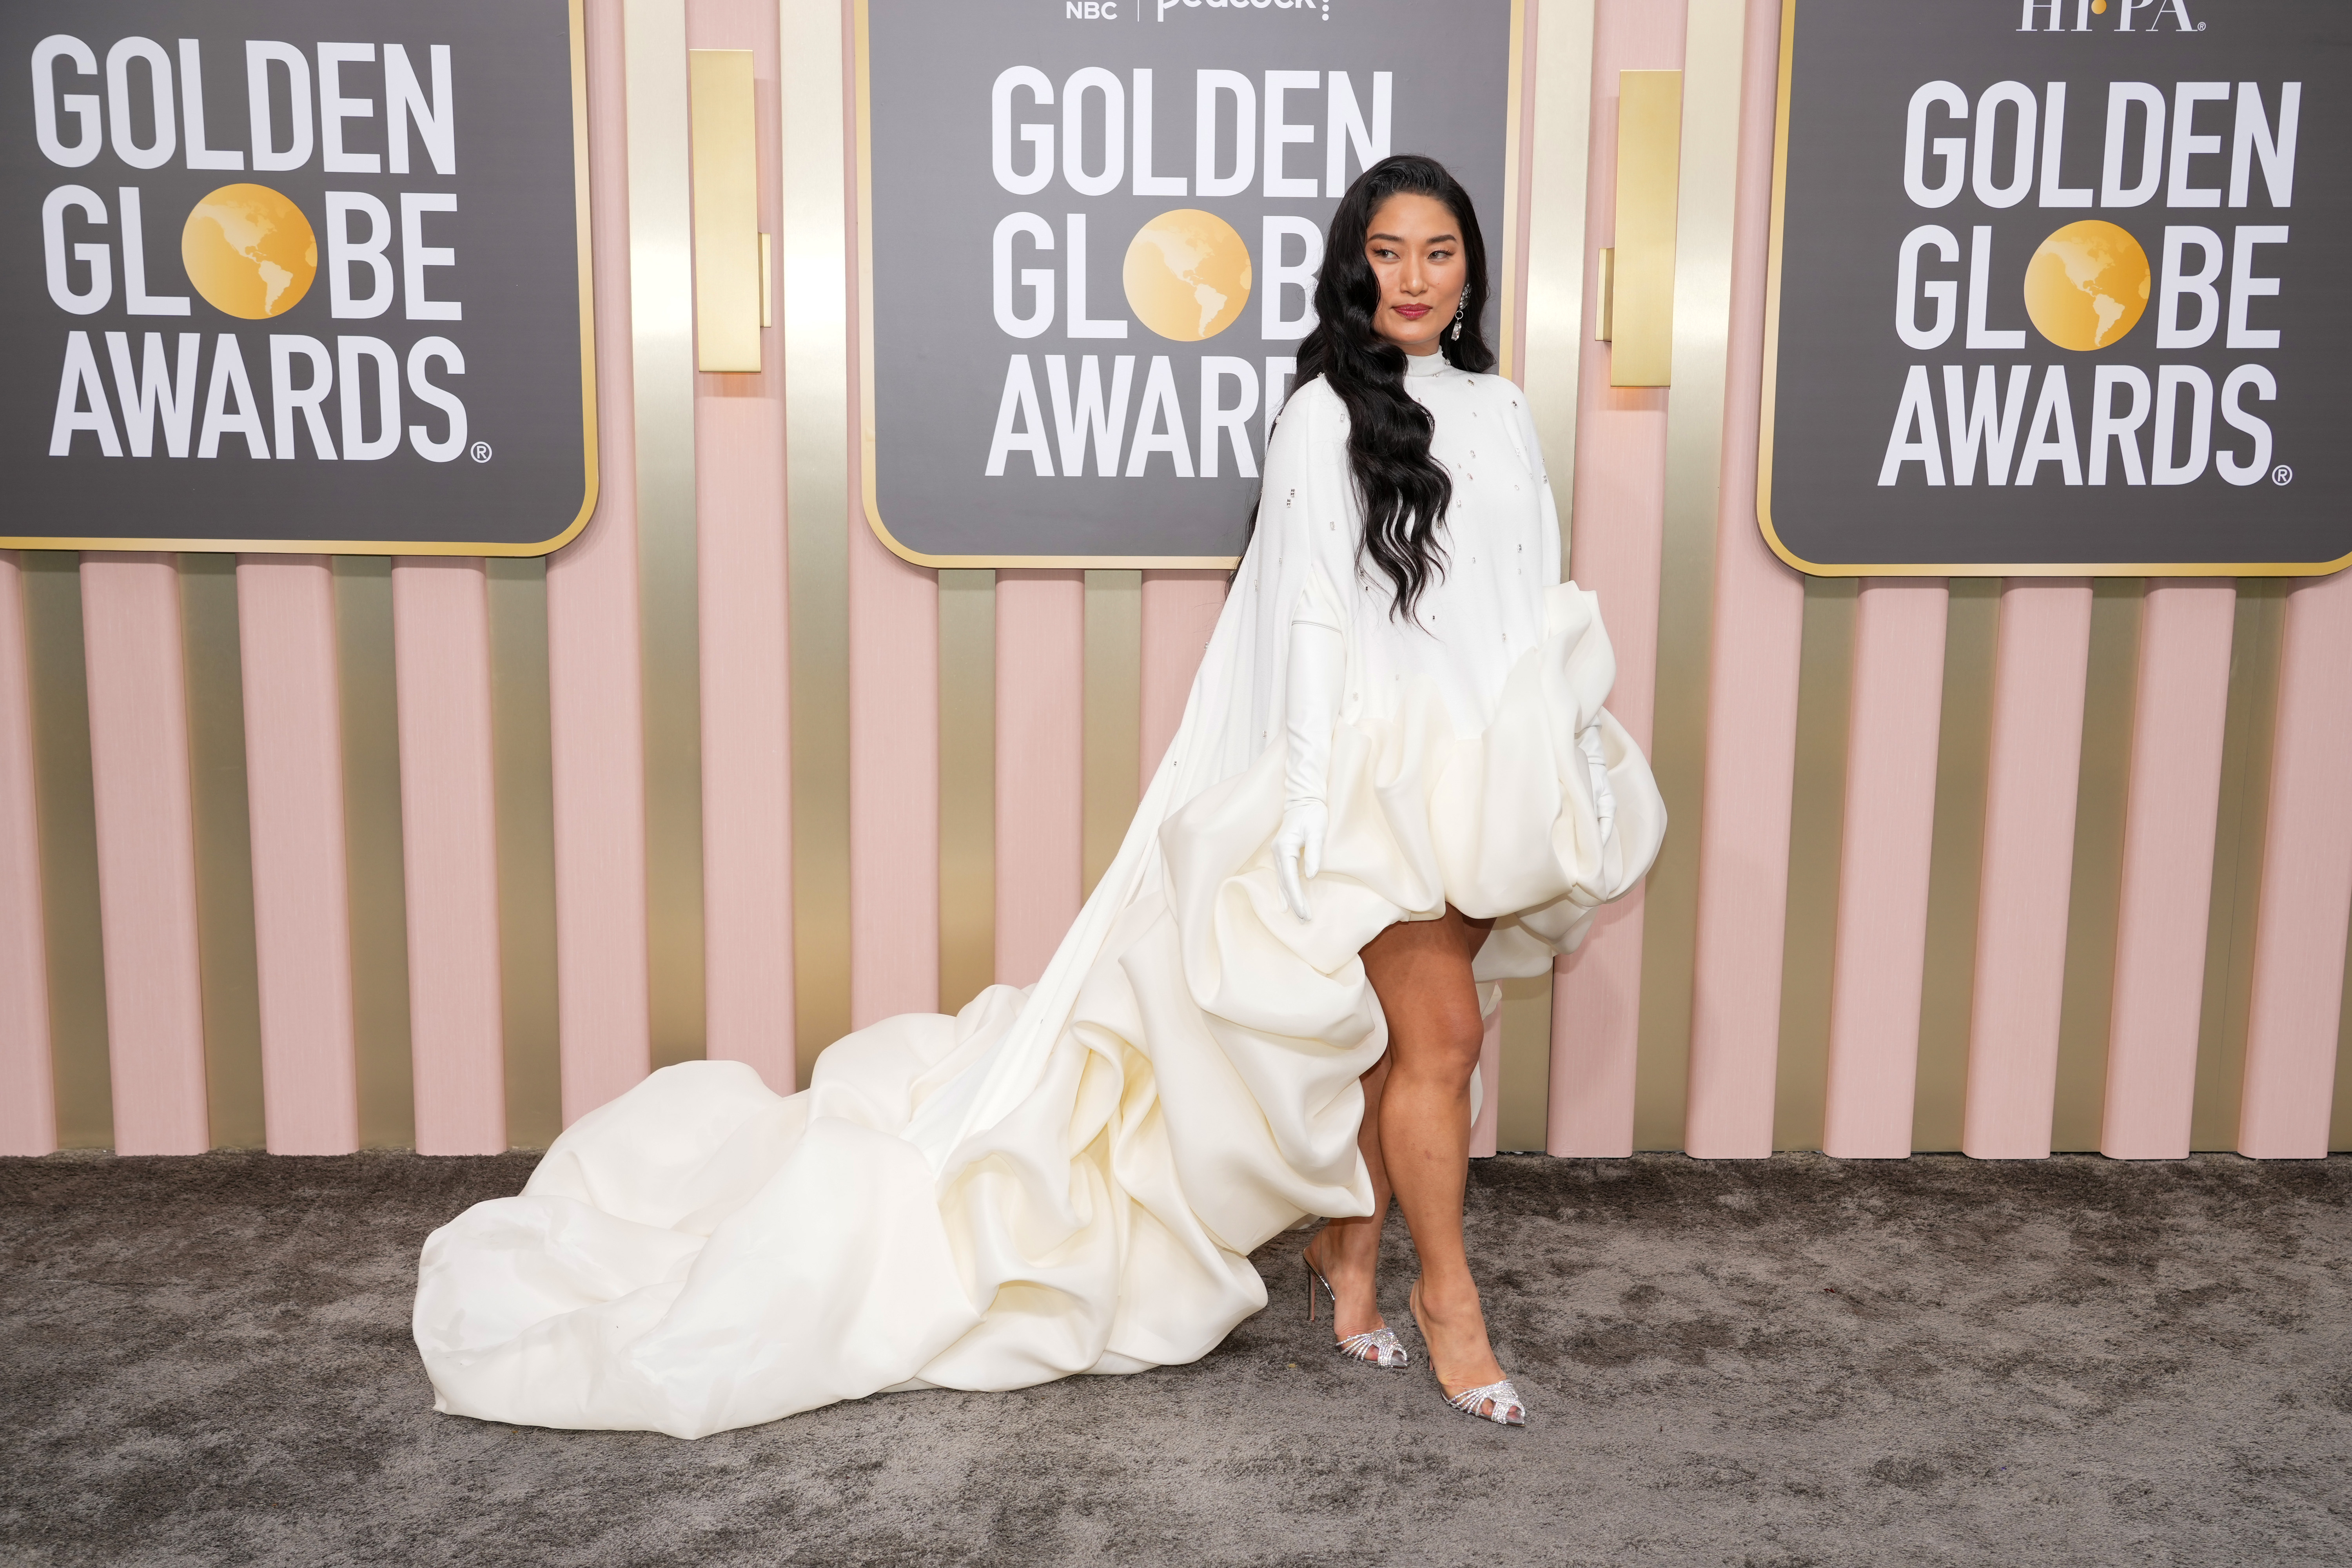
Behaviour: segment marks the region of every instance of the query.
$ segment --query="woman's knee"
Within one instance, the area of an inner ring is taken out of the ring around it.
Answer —
[[[1391,1039],[1391,1058],[1398,1071],[1426,1077],[1440,1077],[1466,1083],[1484,1050],[1484,1021],[1474,1008],[1446,1009],[1435,1016],[1417,1020],[1420,1026],[1409,1031],[1409,1038]]]

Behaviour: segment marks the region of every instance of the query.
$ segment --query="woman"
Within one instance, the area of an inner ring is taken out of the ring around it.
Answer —
[[[1197,1360],[1265,1299],[1249,1252],[1311,1215],[1335,1218],[1309,1255],[1335,1300],[1343,1352],[1386,1366],[1404,1364],[1371,1295],[1380,1218],[1394,1187],[1424,1263],[1413,1303],[1444,1396],[1465,1414],[1517,1425],[1526,1411],[1488,1348],[1459,1229],[1479,1019],[1505,977],[1542,973],[1651,863],[1664,820],[1645,761],[1601,706],[1614,665],[1591,596],[1559,581],[1559,532],[1530,423],[1516,388],[1486,373],[1484,252],[1467,194],[1433,162],[1400,156],[1366,171],[1335,216],[1302,378],[1271,442],[1257,524],[1172,742],[1118,852],[1036,986],[988,988],[954,1018],[908,1014],[855,1033],[825,1051],[804,1094],[776,1096],[744,1065],[711,1061],[669,1067],[568,1129],[517,1197],[478,1205],[425,1243],[414,1326],[442,1410],[523,1424],[708,1434],[875,1392],[935,1386],[996,1389]]]
[[[1515,662],[1541,640],[1543,591],[1559,580],[1559,530],[1532,425],[1517,386],[1496,376],[1482,329],[1487,279],[1483,243],[1467,193],[1433,161],[1399,156],[1368,171],[1343,200],[1331,225],[1316,296],[1318,324],[1301,349],[1300,384],[1268,452],[1263,526],[1285,527],[1302,503],[1313,516],[1345,513],[1349,528],[1307,532],[1319,568],[1314,587],[1353,588],[1353,614],[1332,617],[1304,594],[1291,616],[1287,800],[1274,851],[1287,898],[1302,920],[1309,912],[1297,874],[1319,868],[1325,816],[1322,760],[1343,691],[1349,643],[1357,644],[1367,703],[1419,677],[1436,685],[1458,737],[1483,732]],[[1360,1144],[1374,1195],[1370,1216],[1331,1220],[1303,1254],[1314,1281],[1332,1300],[1341,1351],[1385,1367],[1409,1361],[1374,1302],[1374,1270],[1392,1182],[1423,1265],[1411,1306],[1448,1402],[1506,1425],[1522,1422],[1525,1409],[1491,1351],[1461,1237],[1474,1075],[1485,1033],[1473,962],[1495,919],[1468,917],[1450,901],[1427,918],[1410,915],[1374,936],[1360,955],[1388,1023],[1390,1051],[1363,1080],[1365,1108]],[[1598,811],[1612,810],[1605,771],[1591,775]]]

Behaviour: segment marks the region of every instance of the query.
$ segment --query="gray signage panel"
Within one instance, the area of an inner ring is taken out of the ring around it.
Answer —
[[[395,6],[358,0],[83,0],[0,11],[0,193],[23,219],[0,254],[0,458],[10,488],[0,547],[523,555],[553,549],[584,524],[595,497],[582,35],[576,0],[406,0]]]
[[[1393,151],[1440,159],[1473,194],[1490,253],[1490,341],[1507,343],[1513,287],[1506,153],[1516,127],[1518,5],[1501,0],[860,0],[862,377],[867,517],[893,549],[925,565],[1230,562],[1244,545],[1266,433],[1311,316],[1312,277],[1337,197],[1368,162]]]
[[[2344,367],[2352,361],[2352,307],[2336,277],[2352,251],[2352,210],[2344,172],[2352,131],[2352,8],[2302,0],[1969,0],[1891,6],[1882,0],[1786,0],[1777,222],[1759,521],[1790,564],[1819,574],[2292,574],[2333,571],[2352,559]]]

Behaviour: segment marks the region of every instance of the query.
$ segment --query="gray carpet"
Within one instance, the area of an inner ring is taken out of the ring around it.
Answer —
[[[1536,1406],[1527,1431],[1478,1426],[1442,1407],[1423,1368],[1391,1374],[1343,1364],[1303,1320],[1294,1235],[1260,1254],[1276,1303],[1199,1365],[999,1394],[890,1396],[704,1440],[518,1429],[436,1416],[406,1330],[415,1255],[425,1232],[475,1199],[514,1190],[530,1160],[223,1156],[0,1161],[0,1559],[11,1564],[1405,1563],[1767,1565],[2341,1564],[2352,1561],[2352,1160],[2263,1166],[2219,1155],[2180,1164],[1904,1162],[1496,1159],[1475,1166],[1470,1221],[1502,1355]],[[1402,1325],[1411,1253],[1400,1228],[1390,1237],[1389,1312]]]

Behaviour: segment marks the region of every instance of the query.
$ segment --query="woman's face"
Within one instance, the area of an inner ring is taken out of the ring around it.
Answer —
[[[1368,228],[1365,252],[1381,292],[1373,324],[1378,334],[1416,356],[1438,352],[1440,338],[1451,326],[1467,280],[1458,222],[1448,205],[1424,194],[1401,193],[1390,198],[1374,212]]]

